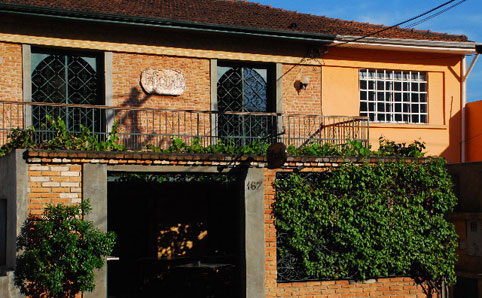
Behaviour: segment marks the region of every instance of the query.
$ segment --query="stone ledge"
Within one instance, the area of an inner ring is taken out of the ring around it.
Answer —
[[[166,164],[175,165],[224,165],[248,163],[253,167],[265,167],[267,164],[265,156],[245,155],[238,156],[221,154],[168,153],[140,152],[125,151],[121,152],[87,151],[51,150],[32,149],[25,151],[24,157],[28,163],[91,163],[114,164],[129,164],[162,165]],[[354,163],[365,163],[388,162],[403,160],[422,162],[427,162],[431,158],[413,158],[391,157],[351,157],[329,156],[322,157],[316,156],[288,156],[287,160],[283,168],[297,168],[301,167],[318,168],[324,168],[334,166],[349,162]]]

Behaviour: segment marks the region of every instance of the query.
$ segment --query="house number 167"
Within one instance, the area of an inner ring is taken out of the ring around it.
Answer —
[[[250,190],[259,190],[261,188],[262,182],[263,181],[248,181],[247,184],[247,189]]]

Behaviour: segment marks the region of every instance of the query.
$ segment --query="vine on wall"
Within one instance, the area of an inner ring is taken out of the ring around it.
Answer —
[[[279,259],[288,254],[295,257],[300,268],[305,271],[307,277],[320,279],[349,279],[364,280],[376,277],[399,276],[411,276],[424,283],[431,289],[441,288],[442,282],[449,284],[455,283],[454,265],[457,259],[455,251],[457,236],[453,225],[446,220],[444,215],[456,205],[456,198],[452,192],[452,182],[445,168],[445,161],[441,159],[433,159],[426,162],[410,162],[404,161],[357,165],[348,163],[319,174],[317,179],[306,180],[299,174],[293,173],[286,179],[279,179],[275,182],[277,199],[274,205],[275,223],[278,233],[284,234],[284,240],[278,251]]]

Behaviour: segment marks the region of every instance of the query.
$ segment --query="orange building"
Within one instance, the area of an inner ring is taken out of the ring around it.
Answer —
[[[0,0],[0,144],[5,142],[11,128],[35,126],[37,140],[49,138],[49,131],[43,130],[47,115],[63,118],[69,131],[79,131],[81,123],[93,134],[103,137],[118,123],[121,141],[130,149],[141,150],[150,144],[160,147],[168,146],[172,137],[179,137],[188,143],[199,139],[205,146],[225,139],[242,146],[256,140],[280,141],[289,145],[300,146],[311,142],[343,144],[350,139],[360,140],[376,149],[379,137],[406,143],[420,140],[426,143],[428,155],[442,156],[452,163],[461,161],[463,139],[462,124],[465,95],[465,55],[476,53],[476,45],[465,36],[386,27],[297,13],[243,1],[205,0],[138,1],[130,0],[105,1],[83,0],[71,1],[49,0]],[[213,223],[219,218],[197,202],[187,200],[169,212],[156,205],[150,209],[125,197],[119,205],[110,205],[108,196],[115,191],[116,173],[219,173],[248,161],[217,157],[159,155],[131,152],[118,155],[102,153],[40,152],[29,151],[23,155],[19,152],[0,159],[0,169],[15,167],[14,177],[0,176],[0,198],[7,202],[0,214],[8,217],[8,232],[1,234],[0,266],[7,275],[0,277],[0,297],[13,297],[11,272],[15,265],[15,237],[26,214],[41,212],[46,203],[77,203],[88,197],[95,203],[93,221],[106,230],[108,219],[126,213],[128,217],[117,217],[118,228],[128,228],[123,222],[133,216],[138,231],[159,230],[157,226],[140,224],[155,210],[170,216],[182,208],[189,209],[190,219],[196,221],[196,210],[206,211]],[[240,183],[222,193],[227,197],[242,197],[242,203],[225,206],[235,211],[221,218],[240,221],[235,226],[239,244],[231,255],[236,255],[236,273],[240,297],[312,296],[321,298],[329,293],[355,296],[361,292],[382,297],[397,295],[414,297],[422,292],[409,277],[387,278],[361,283],[350,281],[278,282],[276,235],[271,207],[276,197],[272,184],[278,171],[293,171],[300,167],[307,171],[320,171],[336,163],[336,159],[301,161],[292,160],[283,169],[269,170],[260,158],[249,165]],[[122,286],[136,279],[145,282],[155,275],[145,266],[142,272],[124,272],[140,264],[117,268],[122,273],[116,283]],[[172,249],[138,258],[164,268],[191,268],[162,258]],[[202,225],[169,225],[161,230],[167,234],[187,233],[194,226],[201,235],[204,231]],[[97,275],[97,287],[93,297],[106,297],[108,286],[106,271]],[[176,190],[188,196],[194,192],[213,205],[220,203],[207,195],[208,191],[184,186]],[[213,233],[222,231],[218,224]],[[212,207],[221,214],[224,210]]]

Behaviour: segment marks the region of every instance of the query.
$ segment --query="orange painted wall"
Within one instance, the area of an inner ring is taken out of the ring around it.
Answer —
[[[477,101],[466,104],[466,161],[469,162],[478,161],[482,161],[482,101]]]
[[[444,156],[451,163],[460,161],[461,121],[461,84],[459,80],[463,56],[459,55],[436,54],[424,53],[351,49],[336,48],[323,57],[321,102],[323,115],[359,115],[359,69],[364,68],[374,69],[422,71],[428,73],[428,106],[429,118],[427,124],[395,124],[370,122],[370,143],[375,150],[378,146],[378,140],[381,136],[397,142],[411,143],[415,140],[420,140],[426,143],[428,155]]]

